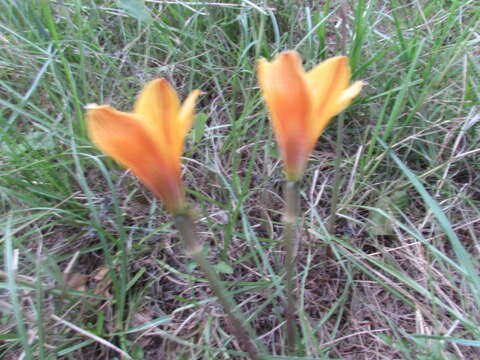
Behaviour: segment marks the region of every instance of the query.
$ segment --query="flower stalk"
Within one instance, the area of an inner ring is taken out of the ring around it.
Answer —
[[[289,356],[295,354],[296,312],[295,285],[295,260],[298,248],[297,229],[297,221],[299,209],[299,192],[298,183],[302,178],[306,168],[309,156],[314,149],[318,139],[332,118],[346,108],[361,91],[363,84],[360,80],[350,84],[351,72],[347,56],[335,56],[315,66],[310,71],[305,71],[299,54],[293,50],[279,53],[271,62],[261,58],[257,64],[258,81],[265,101],[269,111],[271,124],[283,159],[286,179],[285,198],[286,205],[284,222],[285,226],[284,238],[286,297],[285,311],[287,326],[286,345]],[[338,187],[335,202],[338,203]],[[330,222],[334,224],[335,219],[333,215]],[[340,163],[336,163],[337,171]],[[332,206],[335,210],[337,205]]]
[[[343,148],[344,130],[344,117],[342,113],[339,117],[337,125],[337,136],[336,143],[334,169],[333,188],[331,201],[330,214],[327,225],[327,230],[331,235],[335,235],[336,213],[337,213],[339,196],[341,178],[340,180],[341,172],[340,174],[341,157]],[[333,258],[333,252],[331,246],[328,246],[326,252],[328,258]]]
[[[188,255],[194,260],[208,281],[210,286],[226,314],[230,331],[235,337],[239,343],[240,348],[249,354],[250,359],[255,360],[259,360],[258,351],[252,339],[253,332],[245,327],[240,319],[244,317],[237,308],[235,302],[226,289],[214,268],[207,259],[203,251],[202,246],[198,243],[193,221],[188,212],[183,212],[175,215],[175,223],[177,228],[181,235]]]
[[[287,181],[285,185],[285,199],[286,205],[284,219],[285,229],[283,242],[284,241],[286,275],[286,300],[285,311],[287,330],[286,338],[287,352],[290,355],[294,355],[296,351],[295,340],[297,328],[296,323],[296,298],[295,293],[296,283],[295,278],[296,274],[295,267],[295,261],[298,250],[298,246],[297,225],[299,209],[299,186],[297,181]]]
[[[237,339],[241,348],[248,353],[252,360],[259,359],[256,346],[252,339],[255,338],[254,332],[245,326],[240,319],[244,318],[237,309],[236,304],[223,285],[213,266],[208,262],[197,239],[191,217],[188,213],[181,176],[181,159],[186,135],[193,123],[195,101],[200,94],[199,90],[193,90],[182,104],[172,86],[164,79],[155,79],[147,84],[139,95],[132,112],[120,112],[109,106],[92,104],[87,107],[87,125],[90,138],[99,148],[112,157],[119,163],[133,172],[165,205],[167,210],[174,216],[176,225],[184,241],[187,252],[201,269],[227,315],[230,331]],[[122,284],[126,283],[125,277],[121,277]],[[122,264],[126,267],[125,258]]]

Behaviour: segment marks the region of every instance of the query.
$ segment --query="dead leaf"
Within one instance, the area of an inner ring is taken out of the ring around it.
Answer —
[[[73,273],[68,276],[66,284],[67,287],[78,291],[85,291],[86,289],[86,285],[88,278],[88,276],[80,273]]]
[[[109,269],[106,267],[100,267],[97,271],[94,277],[93,278],[94,280],[99,281],[103,280],[108,273]]]

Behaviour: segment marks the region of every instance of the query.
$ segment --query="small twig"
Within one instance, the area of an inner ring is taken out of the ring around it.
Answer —
[[[67,321],[62,319],[54,314],[52,313],[51,318],[60,323],[85,336],[90,338],[95,341],[117,352],[123,357],[129,359],[133,358],[128,354],[119,348],[102,338],[94,334],[75,325]]]
[[[385,332],[391,330],[388,328],[381,328],[383,329],[366,330],[351,334],[338,338],[332,340],[328,342],[321,344],[321,348],[325,348],[333,345],[341,341],[357,336],[368,334],[368,335],[379,332]]]
[[[345,53],[347,49],[347,39],[348,33],[347,24],[347,13],[348,5],[347,1],[344,0],[340,2],[340,5],[338,9],[338,14],[341,20],[340,33],[341,31],[341,39],[342,51],[345,55]]]

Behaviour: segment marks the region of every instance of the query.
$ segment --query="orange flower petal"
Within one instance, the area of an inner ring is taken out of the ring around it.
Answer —
[[[306,82],[305,76],[298,53],[292,51],[279,54],[271,64],[261,58],[258,63],[258,76],[260,85],[271,116],[273,128],[285,161],[287,174],[294,176],[302,171],[308,155],[307,143],[304,138],[309,136],[309,121],[311,114],[311,95]]]
[[[361,81],[349,86],[351,73],[347,58],[343,56],[335,57],[321,63],[306,74],[303,70],[298,52],[289,51],[280,54],[270,63],[263,59],[259,60],[257,68],[260,86],[271,117],[273,127],[284,161],[288,180],[297,180],[301,177],[308,157],[321,133],[325,128],[332,117],[345,108],[360,91],[362,86]]]
[[[96,146],[124,166],[132,170],[137,177],[158,196],[162,199],[171,211],[178,209],[183,201],[183,192],[180,177],[179,159],[173,159],[162,154],[154,139],[149,132],[150,130],[136,115],[117,111],[108,106],[90,107],[87,111],[87,123],[89,136]]]
[[[178,120],[177,120],[179,128],[179,132],[183,133],[182,139],[180,143],[180,148],[176,150],[179,152],[179,157],[183,152],[183,145],[184,139],[186,135],[191,128],[194,120],[194,116],[195,104],[197,99],[200,94],[201,96],[201,91],[196,89],[191,92],[185,100],[182,105],[179,112],[178,116]]]
[[[329,120],[337,113],[335,110],[337,100],[341,94],[348,86],[351,77],[351,73],[347,57],[339,56],[327,60],[321,63],[308,72],[307,77],[309,86],[311,90],[314,104],[311,129],[315,142],[328,124]]]
[[[170,84],[164,78],[153,80],[146,85],[138,97],[134,107],[134,113],[140,115],[157,143],[166,152],[173,148],[177,149],[185,134],[178,129],[177,117],[180,107],[180,102],[176,92]]]
[[[349,87],[341,93],[334,106],[332,109],[333,113],[333,115],[335,115],[339,113],[345,109],[351,102],[353,98],[357,96],[360,92],[364,84],[362,81],[357,81],[354,83]]]

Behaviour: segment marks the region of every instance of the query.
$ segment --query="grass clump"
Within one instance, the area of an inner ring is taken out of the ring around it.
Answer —
[[[476,359],[480,342],[477,311],[480,300],[478,279],[479,201],[479,71],[477,41],[479,18],[474,1],[384,2],[380,1],[334,2],[228,2],[147,1],[138,9],[129,1],[79,1],[49,2],[26,0],[0,3],[0,215],[2,246],[0,352],[5,359],[59,358],[208,359],[243,358],[201,273],[183,252],[172,222],[152,195],[129,173],[98,152],[86,138],[83,107],[90,102],[107,103],[126,111],[142,85],[156,77],[166,77],[183,97],[196,87],[205,91],[184,158],[183,176],[195,213],[199,233],[225,283],[269,354],[265,359],[286,359],[281,298],[285,292],[281,275],[282,192],[283,174],[255,77],[255,60],[290,48],[301,52],[307,70],[324,58],[343,53],[350,57],[354,78],[368,82],[364,91],[345,114],[335,223],[330,232],[325,229],[330,217],[337,144],[337,126],[334,119],[311,155],[301,195],[302,244],[296,262],[299,309],[298,359],[338,358],[343,359]],[[324,256],[328,245],[333,257]]]

